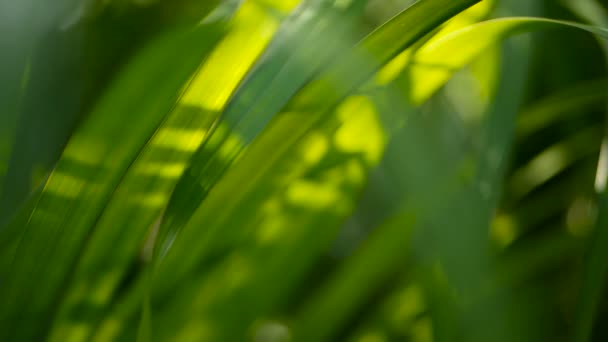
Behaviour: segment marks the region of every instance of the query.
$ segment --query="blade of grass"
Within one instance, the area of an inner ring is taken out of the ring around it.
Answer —
[[[53,309],[66,279],[75,264],[78,255],[92,228],[126,169],[174,104],[184,84],[214,45],[221,30],[215,26],[200,26],[194,29],[179,30],[165,35],[145,50],[124,72],[114,86],[99,103],[90,117],[75,134],[66,148],[59,163],[47,182],[35,208],[29,218],[23,237],[1,288],[0,299],[3,303],[0,313],[2,339],[27,341],[41,338],[49,327]],[[131,134],[123,134],[127,128]]]
[[[607,96],[606,91],[608,84],[605,80],[599,80],[581,84],[575,85],[569,88],[549,96],[530,106],[524,109],[518,117],[517,122],[516,134],[519,139],[529,136],[554,123],[569,118],[573,115],[578,115],[580,111],[589,108],[594,108],[599,105],[605,105]]]
[[[251,147],[238,163],[238,167],[230,170],[195,214],[194,221],[205,222],[205,230],[184,229],[174,244],[175,251],[182,252],[184,247],[202,250],[195,265],[204,264],[204,269],[196,268],[189,272],[181,271],[177,262],[174,267],[164,268],[162,262],[157,272],[158,280],[173,279],[177,275],[190,285],[178,294],[157,292],[155,297],[156,319],[165,323],[158,333],[161,337],[176,330],[181,331],[180,338],[205,338],[230,341],[243,338],[247,328],[253,321],[278,304],[302,273],[319,254],[334,235],[336,225],[349,211],[352,197],[363,184],[366,166],[378,158],[381,138],[377,124],[364,99],[357,98],[344,105],[337,116],[329,116],[324,125],[317,124],[309,136],[300,131],[302,121],[308,113],[285,113]],[[365,144],[349,146],[345,151],[337,140],[363,129],[368,129],[369,139]],[[261,156],[266,156],[264,165],[260,166],[258,161]],[[273,281],[280,272],[281,282]],[[342,123],[350,116],[351,124]],[[292,253],[298,249],[297,256]],[[171,324],[178,325],[172,329]]]
[[[411,80],[404,85],[408,88],[407,96],[410,103],[421,104],[440,88],[451,76],[454,72],[470,62],[474,56],[479,56],[480,52],[510,36],[518,34],[546,29],[568,26],[584,30],[602,37],[608,37],[608,31],[599,27],[589,26],[571,22],[559,21],[541,18],[527,17],[495,19],[470,26],[450,33],[443,37],[421,48],[413,57],[413,62],[408,70]]]
[[[585,259],[582,284],[580,289],[573,336],[572,340],[576,342],[585,342],[592,340],[594,321],[599,302],[608,277],[608,255],[606,247],[608,240],[608,196],[606,192],[605,185],[608,181],[608,134],[601,145],[596,176],[597,207],[598,212],[597,219],[589,244]],[[608,26],[608,14],[601,4],[594,0],[563,1],[571,10],[586,21],[594,25]],[[608,42],[600,40],[600,45],[608,62]]]
[[[151,247],[143,245],[145,234],[157,223],[169,199],[170,194],[195,150],[201,143],[210,126],[217,117],[217,112],[265,46],[277,25],[276,18],[271,18],[258,6],[246,4],[236,15],[223,39],[209,56],[188,87],[175,108],[167,117],[126,173],[96,224],[95,231],[88,240],[87,246],[72,277],[70,287],[66,290],[67,296],[55,319],[55,325],[50,340],[63,341],[74,338],[85,339],[86,326],[94,328],[113,299],[117,288],[124,278],[133,276],[125,273],[135,260],[142,247],[141,263],[146,263],[151,256]],[[112,257],[108,257],[106,250],[112,245]],[[258,35],[259,39],[250,40],[251,33]],[[150,234],[156,234],[153,227]]]
[[[180,257],[174,257],[175,262],[171,262],[169,256],[172,254],[170,249],[168,256],[160,265],[159,275],[169,271],[173,274],[169,277],[165,276],[158,276],[157,279],[162,279],[162,281],[175,283],[180,278],[179,274],[188,274],[188,269],[193,267],[198,263],[201,257],[196,254],[210,253],[203,248],[187,248],[192,252],[187,255],[181,255],[181,252],[177,254]],[[419,31],[415,31],[410,35],[406,35],[405,44],[412,44],[417,37],[423,35],[426,31],[431,29],[431,26],[425,26]],[[292,128],[292,136],[297,137],[307,131],[309,126],[315,121],[308,119],[309,124],[302,125],[300,124],[297,130],[303,133],[295,133]],[[414,16],[422,14],[427,14],[432,9],[436,9],[433,7],[421,7],[423,8],[415,7]],[[361,70],[361,75],[368,75],[374,70],[378,68],[379,64],[374,63],[371,69],[369,68]],[[190,244],[194,241],[205,241],[209,239],[200,239],[184,238],[182,237],[187,244]],[[162,285],[159,293],[163,292],[162,288],[170,289],[172,285]],[[180,247],[173,246],[172,250],[182,251],[185,250]],[[445,16],[445,14],[438,16],[433,16],[438,20],[442,20]],[[209,225],[209,219],[203,221],[207,227]],[[212,246],[217,244],[205,243],[206,246]],[[311,257],[306,257],[302,260],[306,262]],[[193,222],[197,222],[196,215],[192,220]],[[201,225],[192,223],[191,225],[194,227]],[[234,329],[233,333],[238,333],[239,329]],[[445,12],[454,10],[450,7]],[[361,82],[360,77],[354,82]],[[261,277],[262,281],[265,277]],[[391,28],[395,30],[395,27]],[[311,88],[312,89],[317,88],[315,87]],[[232,329],[228,329],[229,332]],[[280,293],[274,294],[279,295]],[[464,4],[460,6],[464,6]]]
[[[292,341],[320,341],[334,340],[335,333],[344,326],[345,321],[367,300],[370,293],[389,279],[395,269],[400,268],[409,253],[409,247],[410,231],[414,222],[413,214],[403,214],[390,220],[382,226],[378,228],[364,244],[338,271],[328,282],[321,291],[309,300],[295,319],[292,329]]]
[[[161,228],[159,239],[159,253],[165,253],[173,239],[222,174],[271,119],[285,104],[302,85],[306,82],[338,52],[348,47],[351,38],[354,13],[361,11],[362,0],[355,1],[345,12],[335,6],[333,1],[306,1],[292,13],[285,21],[261,58],[231,97],[223,112],[222,117],[202,147],[196,152],[191,165],[179,182],[177,186]]]
[[[429,82],[430,86],[427,88],[421,88],[423,90],[418,97],[413,97],[409,100],[415,103],[421,103],[443,83],[439,77],[435,80],[431,79]],[[434,56],[440,57],[438,56],[451,56],[451,54],[447,54],[448,50],[452,53],[456,51],[460,51],[456,49],[456,46],[463,46],[467,49],[473,50],[477,48],[474,44],[470,44],[470,42],[474,41],[477,43],[482,43],[479,45],[483,45],[483,39],[479,40],[469,38],[469,44],[459,44],[455,44],[448,49],[441,52],[443,53],[438,53]],[[465,58],[463,58],[464,62],[462,61],[453,64],[454,68],[452,69],[445,69],[441,71],[445,74],[444,79],[445,81],[454,70],[459,68],[466,63],[466,58],[472,58],[470,57],[480,52],[479,51],[475,51],[469,55],[465,54],[464,55]],[[433,49],[425,50],[424,46],[418,53],[419,56],[421,56],[421,60],[424,63],[429,60],[432,60],[433,55],[427,52],[425,51],[433,51]],[[514,33],[518,33],[518,30],[515,30],[508,33],[506,32],[502,32],[506,35],[498,34],[496,37],[492,38],[491,37],[492,34],[496,34],[498,32],[493,32],[492,33],[490,29],[490,40],[495,39],[502,39],[507,36]],[[494,170],[498,170],[502,169],[503,171],[492,171],[497,172],[494,176],[486,175],[493,178],[495,183],[497,179],[500,179],[500,176],[495,175],[500,175],[504,170],[504,161],[502,164],[503,166]],[[418,77],[411,77],[416,80],[421,79],[428,80],[427,75],[421,71]],[[494,117],[499,119],[498,123],[505,120],[509,120],[509,116],[497,115]],[[463,35],[470,34],[472,38],[475,33],[464,33],[470,29],[473,30],[473,27],[462,30]],[[489,125],[489,127],[493,126],[497,128],[500,127],[504,130],[504,125],[499,125],[495,123]],[[501,141],[500,145],[508,145],[509,139]],[[541,25],[536,25],[541,27],[546,23],[542,20],[538,23],[543,22]],[[420,83],[418,82],[412,82],[417,87]],[[555,22],[546,22],[551,25],[556,24]],[[492,144],[488,144],[490,148],[493,145],[495,146],[496,142]],[[457,37],[458,33],[454,33],[452,36]],[[489,32],[484,27],[483,32]],[[456,53],[457,56],[462,56],[460,53]],[[414,177],[414,179],[421,179],[418,177]],[[480,27],[486,24],[479,24]],[[467,40],[464,40],[459,43],[465,42]],[[442,49],[438,48],[436,49],[439,51]],[[530,29],[538,29],[538,27]],[[481,48],[489,46],[489,44]],[[418,66],[414,65],[413,67],[415,68]],[[497,198],[495,195],[491,197]],[[493,134],[488,134],[489,137]],[[428,44],[432,47],[434,45]],[[444,61],[445,57],[441,59]],[[598,29],[592,29],[593,31]],[[435,178],[441,178],[440,176]],[[478,200],[474,202],[479,202]],[[467,276],[463,278],[468,278]],[[428,53],[426,56],[425,53]],[[588,27],[585,29],[589,29]],[[448,61],[448,63],[452,61]],[[512,119],[513,116],[510,117]],[[489,22],[488,25],[489,27]],[[524,26],[526,25],[521,25]],[[514,112],[516,111],[511,111]],[[419,145],[421,144],[416,144]],[[484,171],[487,172],[489,171]]]
[[[363,82],[369,77],[382,65],[399,52],[411,45],[442,22],[477,1],[422,1],[409,8],[362,41],[355,55],[366,55],[369,50],[379,54],[376,61],[364,61],[358,58],[348,59],[338,64],[323,77],[323,81],[313,82],[299,95],[301,99],[330,98],[327,102],[330,107],[352,89]],[[282,98],[274,94],[275,110],[270,111],[263,106],[265,118],[261,119],[259,115],[250,117],[260,121],[254,125],[246,120],[239,125],[244,132],[240,132],[238,127],[235,132],[240,141],[227,144],[225,148],[220,147],[225,138],[219,133],[217,139],[210,137],[208,146],[204,146],[197,155],[192,168],[183,179],[181,188],[185,189],[182,195],[179,187],[176,191],[173,202],[182,204],[176,207],[182,208],[183,217],[190,217],[189,212],[193,211],[200,203],[210,188],[214,185],[216,180],[238,155],[243,148],[258,134],[264,123],[271,119],[282,106],[286,104],[289,98],[294,93],[288,93],[286,97]],[[331,88],[332,79],[339,80],[337,84],[346,85],[341,95],[331,96],[334,92]],[[403,32],[402,26],[410,24],[411,30]],[[296,98],[295,107],[303,107]],[[382,39],[392,42],[383,46]],[[238,100],[241,94],[237,92],[234,97]],[[335,51],[342,49],[343,45],[339,44]],[[323,113],[326,109],[318,108],[318,112]],[[282,83],[276,83],[276,87],[283,87]],[[172,223],[170,217],[167,221],[169,227]],[[422,25],[412,25],[422,20]],[[240,113],[237,106],[234,113]],[[220,154],[229,158],[219,158]],[[195,185],[204,181],[203,185]],[[309,70],[308,78],[312,75]],[[293,86],[294,92],[298,88]],[[306,81],[307,77],[301,80]]]
[[[602,134],[602,129],[595,126],[592,126],[570,136],[565,137],[555,144],[542,151],[526,164],[515,170],[508,181],[509,193],[509,200],[518,201],[538,187],[549,181],[579,161],[589,156],[598,152]]]
[[[451,179],[450,175],[445,175],[443,171],[454,170],[454,167],[447,167],[440,160],[436,160],[434,165],[429,159],[429,156],[439,156],[443,154],[436,151],[437,146],[427,139],[422,139],[423,137],[410,127],[408,131],[408,138],[409,143],[405,144],[402,140],[401,146],[419,146],[423,147],[423,151],[417,152],[413,151],[411,147],[408,149],[410,158],[407,165],[412,165],[411,160],[416,160],[416,169],[418,173],[416,175],[410,174],[415,171],[405,165],[400,168],[400,172],[406,177],[400,177],[408,183],[407,187],[413,197],[417,199],[417,202],[428,210],[429,206],[432,208],[433,198],[447,206],[441,213],[432,215],[436,219],[426,219],[431,221],[428,224],[438,227],[455,226],[463,229],[450,229],[449,232],[461,232],[465,229],[470,229],[474,226],[478,227],[484,225],[483,215],[473,215],[478,219],[463,216],[462,213],[470,211],[455,203],[474,203],[478,204],[483,199],[477,198],[475,189],[467,190],[457,196],[458,200],[451,201],[443,196],[437,196],[439,189],[444,188],[444,186],[434,184],[431,180],[438,180]],[[480,248],[477,240],[473,241],[469,238],[455,237],[453,233],[447,234],[437,231],[434,236],[448,235],[440,238],[440,248],[444,257],[442,259],[447,263],[448,277],[451,286],[455,286],[459,294],[463,289],[463,280],[479,279],[473,273],[479,272],[477,263],[471,263],[471,258],[465,258],[455,251],[454,248],[461,249],[457,246],[466,245],[467,250]],[[439,78],[435,80],[431,79],[431,84],[435,82],[430,91],[424,91],[418,101],[423,102],[425,98],[429,96],[444,82]],[[455,310],[444,309],[449,314],[436,316],[439,321],[435,323],[447,328],[449,324],[441,324],[447,320],[451,320],[451,315],[455,314]],[[467,49],[475,50],[476,48],[472,42],[483,44],[483,40],[470,39],[467,45],[454,44],[452,48]],[[437,338],[450,338],[450,336],[461,336],[462,333],[455,331],[450,332],[442,331],[437,334]],[[421,184],[417,184],[406,181],[409,179],[416,179],[418,183],[422,179],[428,180]],[[465,57],[454,69],[458,69],[468,62]],[[443,53],[444,56],[453,56],[450,54],[460,50],[447,49],[443,52],[450,52],[447,54]],[[445,81],[454,70],[452,69],[442,69],[447,75]],[[465,275],[455,276],[455,272],[465,272]],[[423,129],[419,129],[429,134],[429,127]],[[443,219],[440,217],[450,217],[449,223]],[[468,59],[479,52],[478,51],[469,55]],[[467,331],[467,335],[472,338],[471,331]],[[485,207],[483,206],[475,206],[476,210]],[[421,198],[425,198],[424,205],[422,204]],[[472,289],[467,289],[465,293],[469,291],[474,292]],[[462,34],[468,30],[463,28]],[[446,306],[449,303],[443,303],[442,306]],[[406,174],[403,174],[404,170],[408,170]],[[439,206],[439,203],[435,203],[435,207]],[[468,231],[467,235],[474,235]],[[452,34],[457,37],[457,32]],[[424,75],[421,71],[420,78]],[[462,267],[454,267],[459,264]],[[450,329],[457,329],[457,327],[453,327]],[[416,81],[411,83],[416,85]]]

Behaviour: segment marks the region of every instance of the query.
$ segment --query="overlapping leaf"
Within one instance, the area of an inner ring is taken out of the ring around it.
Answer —
[[[48,328],[54,307],[83,247],[86,240],[125,171],[174,104],[183,86],[204,57],[210,52],[219,34],[220,27],[205,25],[192,30],[185,30],[168,33],[150,46],[126,69],[114,86],[97,105],[90,118],[73,137],[63,153],[62,157],[49,179],[29,218],[9,271],[3,275],[0,296],[3,303],[0,315],[2,323],[2,338],[8,340],[29,340],[41,338]],[[177,61],[179,66],[165,68]]]

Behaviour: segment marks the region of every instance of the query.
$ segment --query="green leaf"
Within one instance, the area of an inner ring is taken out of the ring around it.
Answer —
[[[0,197],[0,216],[12,216],[34,189],[45,182],[74,131],[89,113],[101,94],[116,77],[117,72],[150,40],[178,25],[193,25],[204,19],[220,0],[194,1],[188,0],[143,2],[138,4],[121,1],[126,7],[118,12],[108,8],[94,10],[93,7],[108,6],[107,2],[83,0],[61,0],[50,6],[41,0],[28,0],[8,6],[9,1],[2,1],[0,12],[13,14],[17,23],[7,23],[0,34],[27,34],[29,30],[36,31],[40,25],[40,32],[30,33],[33,37],[15,37],[0,38],[3,44],[3,50],[16,50],[7,55],[26,65],[23,77],[27,80],[17,112],[19,121],[12,135],[10,159],[6,172],[6,179],[2,179]],[[3,82],[12,82],[11,86],[19,86],[19,81],[14,79],[12,74],[24,66],[14,65]],[[12,108],[3,108],[3,113],[10,113]],[[21,29],[16,29],[11,25],[18,25]],[[219,13],[215,18],[222,18]]]
[[[333,1],[322,1],[311,1],[296,9],[285,21],[259,60],[231,97],[222,114],[221,120],[194,156],[192,163],[177,186],[161,228],[159,239],[160,253],[165,253],[174,237],[187,222],[191,215],[225,171],[268,123],[306,82],[339,51],[348,48],[352,39],[353,21],[354,14],[360,12],[363,1],[357,0],[345,10],[335,7]],[[323,48],[319,50],[320,42]]]
[[[365,98],[354,98],[343,105],[336,114],[311,127],[303,127],[302,123],[309,113],[305,112],[284,113],[250,148],[234,168],[225,175],[194,215],[195,228],[203,221],[205,230],[185,228],[175,241],[169,253],[159,266],[155,281],[173,282],[174,278],[182,279],[179,294],[173,294],[170,286],[165,294],[158,287],[153,298],[154,319],[164,322],[162,326],[153,324],[157,331],[154,335],[161,340],[179,330],[176,338],[185,340],[203,338],[229,341],[242,338],[253,320],[263,315],[283,301],[289,290],[330,242],[340,221],[351,211],[353,197],[365,182],[365,169],[378,160],[381,150],[381,131],[374,112]],[[204,265],[202,270],[185,271],[179,261]],[[369,141],[359,143],[352,137],[367,129]],[[172,252],[179,256],[170,268],[163,265]],[[203,251],[197,254],[198,261],[192,259],[192,249]],[[261,166],[258,161],[263,156],[266,162]],[[275,282],[277,275],[282,281]]]
[[[135,263],[145,263],[151,258],[152,248],[162,214],[169,200],[170,195],[193,154],[218,116],[218,110],[265,46],[277,24],[275,18],[268,18],[258,6],[245,5],[236,15],[229,30],[193,78],[176,106],[168,115],[132,164],[113,194],[97,223],[71,279],[67,294],[55,319],[55,324],[50,340],[63,341],[74,338],[85,339],[88,324],[89,333],[99,322],[115,298],[117,288],[133,275],[128,273]],[[105,251],[111,245],[113,252],[110,258]],[[251,34],[258,34],[260,38],[255,40],[248,39]],[[149,241],[143,242],[146,233],[150,234]]]
[[[311,47],[299,47],[304,52],[288,61],[290,69],[281,68],[273,63],[282,63],[286,52],[293,52],[289,45],[281,48],[283,52],[276,52],[271,49],[266,58],[233,97],[233,101],[227,107],[225,116],[227,125],[209,138],[209,143],[201,148],[190,170],[180,182],[171,205],[180,208],[183,217],[189,217],[188,211],[184,212],[183,208],[195,209],[221,174],[265,125],[311,75],[315,70],[315,64],[306,66],[307,71],[301,74],[301,63],[310,61],[310,53],[318,53],[315,37],[330,36],[321,38],[327,46],[335,46],[316,59],[321,63],[337,51],[349,48],[340,42],[343,33],[326,29],[309,38]],[[299,94],[300,98],[323,98],[334,94],[333,86],[345,87],[341,95],[333,96],[327,103],[332,104],[347,95],[348,91],[363,82],[392,57],[457,12],[475,2],[470,0],[461,2],[445,1],[423,1],[414,5],[363,40],[353,58],[346,58],[329,71],[318,82],[314,82]],[[277,36],[276,43],[277,47],[301,35],[309,36],[309,23],[322,24],[332,18],[337,19],[334,13],[311,18],[308,11],[320,11],[314,7],[308,10],[303,20],[285,23],[297,27],[301,27],[304,32],[300,32],[296,29],[288,29],[286,37]],[[172,217],[170,208],[166,222],[169,227],[174,224],[178,227],[165,229],[177,231],[184,223]],[[423,25],[411,25],[412,29],[403,33],[401,27],[407,21],[422,20],[424,17]],[[254,95],[262,89],[271,95],[270,102],[258,101]],[[227,132],[237,138],[222,148]],[[377,60],[364,61],[360,56],[367,56],[372,50]],[[271,91],[260,82],[270,82],[279,92]],[[273,77],[265,74],[265,68],[281,72]],[[245,120],[234,127],[232,122],[236,122],[242,116]],[[382,45],[382,39],[390,40],[391,44]],[[295,100],[295,107],[304,107]],[[226,160],[215,156],[226,155]],[[333,79],[338,80],[336,84],[331,85]],[[442,11],[436,11],[437,7],[442,7]],[[294,79],[294,73],[301,76]],[[356,9],[360,5],[356,4],[352,7]],[[284,82],[280,79],[289,76]],[[246,103],[255,101],[252,106]]]
[[[598,80],[580,84],[578,84],[551,95],[524,109],[517,119],[516,135],[520,139],[529,136],[557,122],[563,121],[569,118],[573,115],[578,115],[580,111],[589,108],[595,108],[605,104],[607,95],[606,90],[608,83],[606,80]]]
[[[306,302],[305,306],[295,318],[292,330],[293,341],[320,341],[334,340],[336,332],[343,327],[346,320],[352,315],[367,301],[374,290],[387,283],[395,270],[402,267],[410,252],[410,232],[415,220],[414,215],[405,213],[390,219],[376,230],[353,256],[348,259],[317,293]]]
[[[284,283],[274,291],[268,291],[268,299],[256,298],[255,302],[246,305],[249,313],[240,312],[238,319],[232,319],[233,323],[230,327],[224,325],[223,316],[226,320],[236,314],[230,310],[235,308],[234,304],[223,303],[224,299],[213,299],[211,294],[218,289],[216,284],[229,281],[225,279],[235,272],[229,262],[241,263],[260,262],[269,258],[260,256],[253,258],[258,252],[264,255],[270,253],[282,255],[296,248],[291,244],[296,243],[305,245],[305,241],[309,241],[311,232],[307,230],[315,226],[313,222],[321,223],[321,216],[330,222],[339,222],[344,213],[337,216],[331,220],[326,216],[331,212],[326,212],[329,208],[322,210],[317,214],[313,215],[309,211],[307,216],[298,215],[294,222],[300,222],[297,227],[293,227],[294,237],[289,238],[291,242],[284,242],[284,246],[277,246],[264,253],[264,248],[256,253],[256,249],[264,247],[253,244],[251,252],[243,251],[252,254],[252,258],[239,257],[235,260],[227,259],[228,265],[214,267],[214,259],[221,258],[213,255],[223,255],[230,250],[231,240],[241,241],[246,235],[242,222],[254,222],[260,219],[246,220],[247,212],[255,201],[251,200],[243,200],[242,205],[247,207],[232,207],[235,200],[234,193],[247,194],[246,187],[243,181],[231,183],[225,178],[220,181],[220,184],[230,184],[231,191],[217,189],[209,193],[211,197],[207,198],[188,224],[177,238],[168,253],[166,258],[161,261],[155,278],[156,282],[164,282],[164,285],[154,285],[160,288],[156,293],[156,310],[160,316],[159,321],[167,322],[172,320],[181,325],[184,332],[182,338],[205,338],[230,340],[229,335],[238,338],[236,334],[241,334],[250,320],[258,316],[255,312],[262,314],[281,301],[289,284],[298,278],[302,271],[294,265],[289,266],[294,270],[288,273],[282,272]],[[289,147],[294,143],[305,137],[312,127],[321,125],[317,116],[324,112],[320,111],[313,116],[295,112],[290,120],[296,120],[282,129],[289,134],[289,140],[279,144],[283,147],[274,151],[261,149],[258,156],[265,155],[268,162],[264,167],[272,166],[273,155],[282,156],[280,161],[288,155]],[[203,277],[204,281],[203,286],[209,290],[204,292],[202,302],[210,300],[210,304],[196,304],[200,300],[189,300],[188,294],[196,293],[197,284],[190,289],[179,294],[179,298],[175,298],[170,302],[164,301],[164,308],[162,302],[163,292],[167,293],[172,288],[171,284],[183,279],[182,283],[188,278],[184,276],[199,264],[206,264],[210,262],[206,267],[208,276]],[[276,265],[264,267],[264,271],[250,280],[249,286],[239,286],[234,295],[236,299],[231,299],[231,295],[224,300],[231,302],[237,300],[241,301],[245,300],[250,301],[253,296],[250,292],[268,282],[279,269],[285,267],[282,263],[283,257],[277,257]],[[239,171],[234,171],[241,178],[233,178],[246,180],[252,184],[252,194],[246,196],[259,196],[263,193],[268,191],[270,184],[264,187],[254,182],[268,182],[272,184],[275,177],[265,176],[258,181],[256,178],[257,172],[266,172],[261,169],[257,170],[251,167],[246,167],[239,162]],[[332,230],[328,229],[321,239],[317,233],[318,242],[314,243],[314,249],[310,249],[313,245],[308,244],[309,252],[293,262],[303,267],[310,264],[317,257],[322,248],[333,235]],[[356,84],[362,75],[371,73],[380,66],[377,62],[362,70],[355,69],[357,78],[351,81]],[[286,139],[285,133],[281,133],[277,137],[269,138],[272,143],[266,141],[267,146],[275,146],[280,139]],[[305,190],[312,187],[306,183],[302,185],[302,194],[298,189],[293,196],[304,196],[302,200],[307,199]],[[186,300],[191,301],[192,311],[201,313],[188,315],[188,310],[184,311],[182,305],[187,305]],[[334,198],[333,191],[319,189],[320,193],[327,193],[329,199]],[[407,36],[411,41],[405,41],[410,45],[420,31],[414,31],[412,36]],[[222,227],[242,227],[234,231],[221,231]],[[194,321],[190,323],[183,319],[183,315],[193,316]],[[326,208],[328,204],[319,199],[319,209]],[[231,198],[222,201],[214,196],[227,196],[229,193]],[[326,83],[314,83],[309,89],[313,89]],[[430,9],[423,6],[424,12],[413,12],[417,14],[424,13]],[[327,107],[330,107],[334,97],[330,97]],[[299,104],[297,103],[289,107],[295,109]],[[252,151],[242,157],[247,159]],[[204,231],[196,228],[202,226],[205,227]],[[168,332],[174,330],[165,326]],[[294,238],[303,234],[299,239]],[[308,94],[306,88],[303,93]],[[235,223],[228,223],[235,219]],[[205,322],[208,318],[212,322]],[[214,279],[205,279],[210,276]],[[327,224],[329,228],[333,224]],[[228,214],[232,212],[236,214]]]
[[[469,25],[485,16],[493,3],[486,1],[464,13],[473,0],[398,0],[392,5],[379,0],[307,0],[283,23],[265,53],[264,49],[295,0],[252,0],[243,3],[225,36],[223,25],[203,25],[193,31],[177,29],[159,38],[121,72],[81,124],[51,176],[0,235],[0,340],[187,341],[349,340],[480,341],[536,341],[570,332],[571,327],[552,329],[567,315],[574,314],[570,296],[579,284],[568,279],[580,272],[580,244],[594,220],[591,154],[598,148],[599,126],[593,104],[605,98],[602,84],[559,94],[558,102],[536,106],[530,118],[515,118],[525,98],[530,100],[572,77],[594,77],[597,65],[573,63],[553,73],[546,62],[529,65],[527,37],[508,41],[499,59],[498,43],[514,34],[567,26],[605,35],[605,29],[537,18],[504,19]],[[174,13],[187,22],[212,3],[120,0],[108,2],[86,1],[69,24],[81,28],[96,20],[94,6],[130,25],[108,25],[127,43],[140,28],[134,10],[160,8],[159,22],[170,22]],[[572,325],[579,339],[590,337],[605,275],[604,230],[596,229],[587,261],[579,313]],[[355,44],[393,8],[413,5]],[[87,38],[103,65],[105,55],[124,52]],[[576,55],[540,49],[539,57],[562,61],[576,60]],[[572,119],[560,111],[584,108],[584,117]],[[607,157],[602,154],[597,179],[601,188]],[[605,225],[605,204],[601,195],[598,227]],[[580,42],[587,56],[595,53],[590,39]],[[228,0],[222,6],[229,14],[241,1]],[[528,83],[527,76],[538,73],[549,77]],[[518,143],[512,169],[508,168],[514,143]],[[17,102],[0,99],[5,109]],[[548,11],[564,9],[547,2]],[[100,71],[85,67],[86,77]],[[540,1],[511,1],[526,6]],[[69,92],[67,84],[52,91]],[[28,106],[45,105],[29,99]]]
[[[563,138],[557,143],[552,145],[540,152],[531,160],[514,171],[508,180],[509,194],[509,200],[518,201],[538,187],[552,179],[577,162],[585,158],[598,153],[601,142],[601,138],[603,131],[600,127],[594,125],[569,136]]]
[[[30,216],[10,269],[2,280],[0,317],[2,336],[5,340],[34,340],[42,338],[45,334],[56,303],[62,296],[62,288],[72,272],[87,239],[125,172],[145,144],[174,105],[184,85],[200,63],[211,50],[221,31],[215,24],[175,31],[167,34],[147,47],[123,72],[118,80],[99,102],[90,117],[74,135],[65,149],[57,166],[49,178]]]
[[[427,46],[422,47],[413,57],[415,61],[409,70],[418,70],[414,73],[409,74],[412,79],[412,94],[418,94],[409,98],[412,103],[420,103],[424,101],[450,78],[451,74],[469,62],[483,50],[510,35],[516,33],[565,24],[540,19],[534,25],[526,26],[531,23],[524,24],[526,20],[536,21],[537,19],[513,19],[513,22],[502,27],[503,22],[511,19],[499,20],[472,26],[447,35],[443,40],[439,39]],[[477,199],[472,202],[479,204],[484,201],[476,195],[468,199],[460,201],[466,203],[473,199]],[[577,24],[573,26],[603,34],[602,30],[590,27],[581,27]],[[405,145],[424,146],[430,145],[428,141],[424,143],[413,141]],[[425,169],[420,164],[421,158],[409,158],[408,160],[418,160],[415,167]],[[426,183],[420,188],[427,192],[433,187]],[[420,183],[421,176],[412,176],[405,179],[412,179]],[[444,64],[437,65],[433,59],[440,57]],[[501,177],[489,174],[485,177],[492,177],[494,183]],[[323,317],[320,312],[313,316],[322,321]],[[489,128],[493,126],[497,129],[504,126],[489,123]],[[502,119],[502,115],[496,115],[501,121],[509,120],[509,116]],[[437,197],[437,193],[431,191],[433,199]],[[441,168],[436,166],[427,168],[428,170]],[[445,177],[437,176],[429,179],[441,179]],[[424,154],[429,155],[437,154],[436,152]],[[501,145],[510,143],[501,141]],[[495,27],[491,27],[493,23],[497,23]],[[516,24],[505,30],[511,24]],[[505,171],[502,165],[502,171],[498,175]],[[459,224],[459,226],[465,227],[467,225]],[[509,132],[501,136],[508,136]],[[481,39],[476,35],[481,34]],[[424,130],[428,135],[429,130]],[[410,130],[410,136],[414,133]],[[399,150],[403,153],[403,147]],[[454,243],[453,238],[450,243]],[[470,276],[465,278],[470,280]],[[432,53],[435,49],[436,54]],[[452,59],[451,56],[457,56]],[[483,36],[488,33],[487,37]]]
[[[597,195],[597,217],[596,222],[585,257],[583,272],[583,279],[579,294],[575,325],[572,340],[576,342],[586,342],[592,339],[594,320],[600,299],[608,277],[608,263],[604,262],[607,258],[606,247],[608,241],[608,197],[605,186],[608,181],[608,135],[605,135],[600,151],[595,182]],[[603,6],[595,0],[567,1],[562,1],[575,13],[591,24],[598,25],[608,25],[608,14]],[[606,60],[608,61],[608,42],[600,41]]]
[[[570,22],[530,17],[514,17],[491,20],[469,26],[449,33],[440,39],[435,40],[424,46],[415,53],[408,71],[409,75],[406,82],[408,101],[414,104],[421,104],[445,84],[451,77],[455,71],[468,64],[483,51],[510,36],[523,33],[566,26],[583,30],[608,39],[608,30],[599,27],[591,26]]]

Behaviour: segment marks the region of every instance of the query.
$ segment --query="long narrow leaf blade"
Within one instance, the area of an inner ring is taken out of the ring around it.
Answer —
[[[2,280],[0,298],[3,304],[0,310],[1,333],[4,340],[19,340],[24,341],[40,339],[48,328],[57,299],[61,296],[62,287],[73,267],[87,237],[125,171],[174,104],[183,86],[213,46],[220,30],[215,26],[200,26],[192,30],[176,31],[165,36],[142,53],[131,66],[127,68],[115,85],[100,102],[90,117],[75,134],[66,148],[59,163],[47,182],[28,222],[10,270]]]

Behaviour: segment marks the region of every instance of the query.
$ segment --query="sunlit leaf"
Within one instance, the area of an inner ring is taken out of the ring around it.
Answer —
[[[51,6],[32,0],[19,4],[0,0],[0,75],[0,178],[3,197],[0,207],[0,340],[37,341],[302,341],[527,342],[573,338],[576,342],[602,338],[605,331],[597,321],[606,307],[601,300],[605,274],[605,195],[607,148],[600,149],[606,70],[600,55],[607,33],[604,7],[598,1],[484,0],[210,0],[65,0]],[[536,17],[508,17],[504,15],[577,16],[596,26]]]
[[[3,276],[1,297],[4,304],[0,310],[3,340],[27,340],[40,338],[48,327],[57,298],[61,297],[62,286],[70,274],[86,240],[125,171],[174,104],[184,84],[213,46],[220,30],[215,26],[200,26],[194,30],[172,32],[150,46],[125,70],[120,79],[98,104],[89,119],[73,137],[63,153],[62,158],[48,180],[29,218],[9,271]],[[165,67],[169,65],[175,65],[169,69]]]

